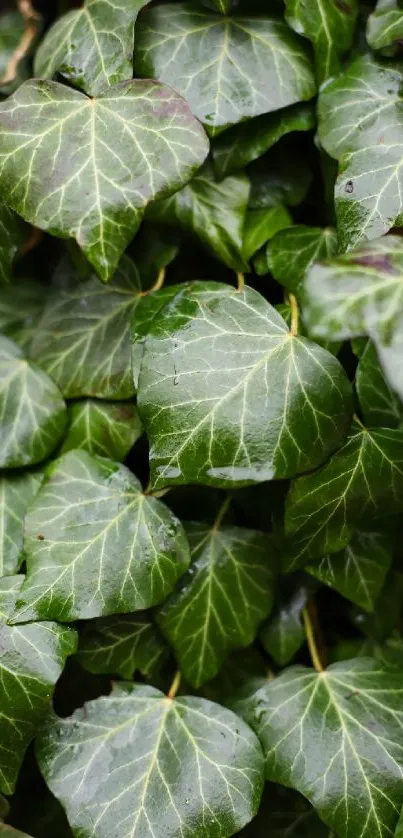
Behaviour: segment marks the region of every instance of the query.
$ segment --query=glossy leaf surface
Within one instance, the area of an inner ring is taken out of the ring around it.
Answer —
[[[403,405],[399,398],[391,389],[383,374],[378,358],[378,354],[375,345],[369,340],[360,358],[356,372],[356,387],[363,418],[368,426],[391,427],[398,427],[403,419]]]
[[[0,475],[0,577],[12,575],[18,572],[23,560],[22,552],[24,521],[27,509],[37,493],[41,484],[42,478],[42,471],[25,471]]]
[[[45,303],[45,289],[41,283],[30,280],[20,279],[2,287],[0,297],[0,332],[13,340],[29,354],[30,347],[32,339],[37,330],[37,325]]]
[[[25,234],[24,225],[15,213],[7,207],[4,203],[0,203],[0,283],[10,282],[13,262],[20,246],[24,240]]]
[[[306,607],[314,589],[314,585],[310,584],[309,577],[304,578],[292,590],[281,592],[277,599],[277,606],[270,619],[264,625],[259,633],[259,637],[265,649],[279,666],[284,666],[291,661],[305,641],[305,633],[302,618],[302,611]]]
[[[317,78],[320,85],[340,71],[342,58],[352,45],[355,24],[358,12],[358,0],[286,0],[286,20],[296,32],[305,36],[312,42],[315,54]]]
[[[109,618],[103,618],[88,622],[80,640],[78,654],[78,660],[83,667],[93,673],[100,674],[118,675],[130,681],[137,671],[147,678],[151,677],[158,668],[166,654],[166,645],[158,630],[147,612],[140,612],[137,614],[119,615]]]
[[[308,269],[312,263],[319,262],[334,255],[337,250],[337,237],[335,231],[330,228],[316,228],[303,225],[295,225],[279,231],[270,242],[267,248],[267,270],[271,272],[276,280],[293,293],[297,293]]]
[[[402,9],[398,0],[378,0],[375,9],[368,18],[366,36],[371,49],[378,50],[386,55],[393,55],[399,52],[400,43],[403,37],[403,18]]]
[[[129,402],[108,402],[86,399],[71,404],[68,409],[69,425],[61,450],[61,454],[73,449],[84,449],[91,454],[111,458],[122,462],[136,441],[142,434],[142,427],[136,407]]]
[[[258,250],[266,244],[278,231],[288,227],[292,221],[292,217],[286,208],[281,206],[264,209],[255,209],[251,210],[246,214],[244,230],[243,252],[246,260],[250,260]]]

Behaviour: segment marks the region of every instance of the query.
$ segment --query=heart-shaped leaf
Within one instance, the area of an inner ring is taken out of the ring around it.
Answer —
[[[129,680],[133,678],[135,672],[138,671],[148,679],[155,674],[166,654],[167,648],[162,637],[147,612],[139,612],[138,614],[122,615],[90,621],[87,625],[80,639],[78,655],[78,659],[81,665],[90,672],[103,674],[118,675]]]
[[[128,402],[107,402],[87,399],[70,404],[68,408],[69,427],[61,449],[61,454],[73,449],[84,449],[92,454],[111,458],[119,461],[123,461],[134,444],[142,435],[142,426],[135,405]]]
[[[205,125],[212,136],[236,123],[311,98],[315,95],[315,82],[309,51],[304,44],[282,21],[262,16],[254,18],[221,16],[185,3],[167,4],[149,8],[140,15],[136,30],[136,45],[135,66],[138,76],[156,78],[177,89],[188,101],[192,111]]]
[[[244,173],[229,177],[219,183],[216,182],[211,164],[207,163],[188,185],[167,200],[155,202],[150,208],[146,216],[156,222],[174,226],[179,225],[184,231],[195,235],[213,254],[230,267],[237,271],[247,270],[247,263],[243,256],[243,234],[250,189],[250,184]]]
[[[319,103],[319,135],[321,144],[328,154],[340,161],[339,172],[335,193],[340,246],[341,250],[352,247],[364,238],[372,239],[385,233],[394,226],[399,226],[403,211],[403,145],[401,141],[403,120],[400,105],[400,92],[403,80],[401,64],[391,62],[387,64],[368,55],[355,60],[344,73],[328,85],[321,91]]]
[[[8,576],[17,573],[23,560],[22,552],[24,521],[27,509],[37,493],[42,482],[42,472],[26,471],[0,475],[0,577]]]
[[[173,648],[180,668],[187,681],[196,688],[216,675],[229,652],[233,649],[251,644],[255,637],[259,623],[268,615],[273,603],[273,587],[276,564],[273,547],[265,534],[237,527],[221,526],[218,518],[214,526],[192,523],[185,525],[191,551],[191,565],[187,573],[180,581],[177,588],[156,613],[158,623]]]
[[[40,463],[55,449],[63,435],[67,422],[67,413],[66,406],[58,389],[51,379],[35,365],[26,361],[22,352],[18,346],[7,338],[0,336],[0,468],[12,468]]]
[[[44,78],[52,78],[59,72],[65,79],[91,96],[95,96],[110,86],[132,78],[133,74],[134,26],[139,11],[148,0],[116,0],[112,3],[108,0],[85,0],[82,9],[71,11],[58,19],[48,31],[36,54],[34,68],[35,75]]]
[[[56,619],[63,621],[103,616],[140,610],[152,606],[165,598],[189,564],[189,547],[181,523],[161,501],[143,494],[139,482],[126,467],[107,459],[94,457],[84,451],[71,451],[51,464],[42,486],[26,517],[24,552],[27,563],[27,575],[19,597],[16,621],[21,622],[30,619]]]
[[[302,34],[312,42],[315,53],[317,78],[319,84],[340,71],[342,58],[352,45],[354,32],[358,11],[358,0],[301,0],[286,0],[286,19],[289,24],[297,33]]]
[[[62,262],[58,273],[63,272],[63,287],[59,287],[57,281],[54,292],[49,294],[42,318],[34,336],[29,354],[56,382],[67,398],[90,396],[106,399],[127,399],[135,395],[131,367],[130,323],[139,300],[141,289],[138,272],[134,264],[128,257],[123,256],[113,279],[104,286],[96,277],[80,282],[76,272],[68,262]]]
[[[334,257],[323,264],[312,265],[306,277],[302,299],[304,306],[304,318],[312,335],[317,338],[333,340],[349,338],[362,335],[370,335],[376,346],[380,362],[393,389],[403,398],[403,379],[401,359],[401,350],[403,339],[403,321],[401,313],[403,302],[403,244],[400,237],[388,236],[363,245],[348,253]]]
[[[364,420],[368,426],[397,428],[403,420],[403,405],[399,398],[390,388],[383,374],[378,358],[378,354],[375,345],[369,340],[360,358],[356,372],[356,387],[362,413]]]
[[[368,17],[366,34],[368,43],[373,50],[380,50],[383,54],[391,56],[398,53],[403,36],[403,20],[402,9],[399,0],[378,0],[374,11]]]
[[[367,611],[372,612],[383,585],[392,560],[392,540],[388,532],[357,530],[346,548],[340,552],[325,556],[318,564],[308,566],[306,570],[319,580],[337,591],[343,596]]]
[[[0,332],[12,339],[29,354],[30,345],[33,337],[37,330],[37,325],[43,309],[45,300],[45,287],[36,281],[19,278],[12,283],[2,287],[0,297]]]
[[[337,360],[318,346],[291,333],[281,317],[269,303],[254,290],[247,288],[240,292],[224,284],[203,282],[185,285],[151,322],[145,344],[139,380],[138,407],[150,441],[150,461],[153,485],[157,488],[176,483],[201,483],[220,486],[240,486],[293,475],[313,468],[324,460],[344,440],[351,414],[351,395],[349,382]]]
[[[263,759],[260,746],[253,732],[232,712],[202,698],[188,697],[171,700],[152,687],[123,683],[115,685],[111,694],[90,702],[67,719],[51,717],[43,728],[37,751],[40,768],[52,792],[62,802],[75,836],[92,833],[95,821],[97,838],[109,838],[118,829],[121,835],[135,834],[144,838],[176,838],[181,835],[193,838],[201,834],[207,838],[227,838],[240,830],[256,813],[261,797],[263,782]]]
[[[22,85],[15,94],[0,105],[0,196],[26,220],[57,236],[75,238],[85,255],[102,279],[108,280],[115,271],[121,255],[133,237],[148,201],[164,197],[180,188],[203,162],[208,152],[208,144],[203,130],[190,112],[186,102],[169,88],[150,80],[124,82],[110,89],[95,100],[56,82],[33,80]]]
[[[0,724],[0,788],[6,795],[13,792],[24,755],[29,744],[47,713],[53,689],[63,669],[67,657],[75,652],[78,634],[69,627],[63,627],[51,622],[11,626],[4,623],[11,616],[24,576],[10,576],[0,580],[0,703],[1,707]]]
[[[337,252],[337,236],[335,231],[330,228],[318,228],[301,225],[295,225],[279,231],[268,244],[266,254],[266,264],[267,272],[271,272],[275,279],[294,294],[299,292],[300,286],[306,272],[312,263],[326,259]]]
[[[295,788],[311,801],[321,818],[342,838],[387,838],[394,834],[403,800],[403,720],[402,716],[403,680],[401,673],[387,671],[370,657],[331,665],[325,672],[319,673],[301,666],[292,667],[273,680],[262,682],[260,688],[244,699],[233,704],[259,736],[266,757],[266,779]]]
[[[354,424],[350,435],[344,446],[338,450],[324,466],[308,475],[304,475],[293,482],[286,501],[285,526],[290,542],[284,561],[285,569],[289,570],[345,548],[350,540],[357,525],[400,512],[403,508],[403,429],[367,429]]]
[[[19,248],[25,237],[25,231],[23,223],[13,211],[8,208],[5,204],[0,202],[0,283],[9,282],[11,278],[12,265]]]

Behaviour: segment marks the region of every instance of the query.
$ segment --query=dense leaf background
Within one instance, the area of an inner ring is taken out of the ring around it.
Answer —
[[[3,0],[0,10],[0,838],[390,838],[403,837],[403,578],[402,555],[403,471],[403,2],[397,0],[41,0]]]

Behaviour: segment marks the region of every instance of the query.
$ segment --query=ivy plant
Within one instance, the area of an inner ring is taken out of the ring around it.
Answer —
[[[158,0],[8,0],[0,10],[0,838],[403,838],[403,571],[401,563],[403,496],[403,2],[396,0]]]

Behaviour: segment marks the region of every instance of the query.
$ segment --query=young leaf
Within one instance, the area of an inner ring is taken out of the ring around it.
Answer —
[[[67,719],[50,717],[43,728],[37,750],[40,768],[52,792],[63,804],[75,836],[92,833],[95,825],[97,838],[109,838],[117,829],[122,836],[136,834],[145,838],[175,838],[179,835],[227,838],[241,829],[256,813],[261,797],[263,782],[263,759],[258,741],[247,725],[230,711],[202,698],[192,697],[169,699],[152,687],[126,683],[115,685],[111,694],[90,702]]]
[[[344,74],[333,81],[321,91],[319,105],[319,135],[321,144],[328,154],[340,161],[339,172],[335,193],[340,249],[344,250],[352,247],[363,239],[372,239],[385,233],[394,226],[398,226],[403,209],[402,171],[403,151],[401,140],[402,120],[399,97],[403,76],[400,64],[391,62],[386,64],[368,55],[355,60]]]
[[[343,596],[369,612],[374,611],[376,601],[382,588],[392,560],[392,543],[389,533],[382,531],[372,531],[358,530],[352,537],[351,541],[343,551],[326,556],[317,564],[308,566],[306,570],[322,582],[339,592]]]
[[[67,422],[67,413],[66,406],[58,389],[51,379],[35,365],[26,361],[22,352],[18,346],[7,338],[0,336],[0,468],[15,468],[41,462],[55,449],[63,435]]]
[[[138,480],[126,467],[107,459],[92,456],[84,451],[71,451],[51,464],[46,474],[45,481],[26,517],[24,550],[27,563],[27,575],[20,593],[16,618],[17,622],[33,619],[57,619],[62,622],[140,610],[152,606],[165,598],[189,564],[189,550],[185,534],[179,521],[161,501],[143,494]]]
[[[26,471],[0,475],[0,577],[8,576],[17,573],[23,560],[22,552],[24,521],[27,509],[37,493],[42,482],[42,473],[38,471]]]
[[[79,642],[78,659],[81,665],[91,673],[117,675],[129,680],[134,677],[134,672],[139,671],[145,678],[151,678],[159,667],[162,660],[166,655],[166,645],[156,627],[146,612],[129,615],[119,615],[115,617],[98,619],[87,624]]]
[[[330,228],[318,228],[301,225],[295,225],[279,231],[268,244],[266,252],[266,260],[267,272],[271,272],[275,279],[292,293],[298,293],[306,272],[312,263],[326,259],[334,255],[337,251],[337,236],[335,231]]]
[[[273,603],[273,583],[277,563],[268,536],[259,532],[237,527],[221,526],[218,519],[212,528],[204,524],[190,523],[185,526],[191,550],[191,565],[187,573],[180,581],[177,588],[156,612],[157,621],[174,650],[180,669],[188,683],[197,688],[216,675],[229,652],[234,649],[251,644],[255,637],[259,623],[269,614]]]
[[[299,580],[297,585],[290,590],[285,590],[280,593],[280,597],[273,615],[260,631],[259,637],[265,649],[279,666],[284,666],[291,661],[305,641],[305,633],[302,618],[302,612],[311,597],[314,586],[310,581],[308,576],[304,579]]]
[[[397,428],[403,420],[403,407],[402,403],[395,393],[390,389],[381,369],[376,348],[369,340],[360,358],[356,372],[356,387],[362,413],[365,422],[368,426]]]
[[[57,287],[48,296],[46,307],[33,339],[30,354],[55,381],[67,398],[90,396],[106,399],[128,399],[134,395],[131,365],[130,322],[140,298],[141,287],[138,272],[134,264],[128,257],[123,256],[113,279],[106,286],[94,277],[81,283],[69,262],[64,261],[58,270],[64,272],[64,284],[62,288]]]
[[[323,264],[313,265],[306,276],[302,299],[304,306],[304,317],[312,337],[332,340],[343,339],[368,334],[373,340],[377,349],[380,362],[393,389],[403,398],[403,380],[401,358],[401,350],[403,331],[403,321],[400,314],[403,297],[402,283],[403,265],[403,244],[400,237],[390,236],[366,244],[348,253],[334,257]]]
[[[40,283],[30,279],[19,279],[11,284],[2,287],[0,297],[0,332],[13,340],[29,355],[31,342],[37,331],[37,327],[45,302],[45,288]]]
[[[243,254],[246,261],[250,260],[254,254],[278,232],[292,223],[292,217],[286,208],[282,206],[278,206],[270,208],[249,210],[246,215],[245,219],[243,249]]]
[[[254,290],[247,288],[240,292],[223,284],[206,282],[185,285],[152,322],[145,343],[139,382],[138,407],[150,441],[150,462],[153,485],[157,488],[177,483],[200,483],[219,486],[238,486],[291,476],[319,465],[344,440],[351,413],[350,385],[338,361],[328,353],[304,338],[293,335],[275,309]]]
[[[156,222],[174,226],[178,225],[186,232],[196,235],[204,246],[208,248],[214,255],[235,271],[247,270],[247,264],[243,256],[243,233],[250,189],[250,184],[244,173],[229,177],[219,183],[216,182],[211,164],[207,163],[188,185],[167,200],[153,203],[146,216]]]
[[[0,202],[0,284],[9,282],[11,278],[12,267],[14,259],[20,246],[23,242],[25,237],[25,231],[23,223],[14,212],[7,207],[4,203]]]
[[[403,506],[403,429],[366,429],[354,424],[350,435],[344,446],[338,450],[324,466],[308,475],[297,478],[293,483],[286,500],[285,519],[285,529],[290,541],[283,563],[287,571],[345,548],[350,540],[356,526],[366,523],[372,524],[373,520],[400,512]]]
[[[318,83],[321,84],[330,77],[335,75],[340,71],[342,58],[351,47],[358,11],[358,0],[286,0],[286,19],[289,24],[296,32],[305,36],[312,42],[314,48]]]
[[[303,100],[310,100],[315,94],[315,82],[309,51],[301,40],[291,32],[283,21],[268,17],[222,17],[186,3],[167,4],[149,8],[139,18],[136,30],[135,68],[138,76],[156,78],[177,89],[188,101],[192,111],[207,128],[210,135],[214,136],[224,129],[255,116],[280,109]]]
[[[313,105],[304,103],[271,113],[260,116],[227,130],[218,136],[212,145],[212,151],[215,173],[220,180],[240,169],[261,156],[285,135],[293,131],[309,131],[315,127],[315,115]]]
[[[69,82],[91,96],[96,96],[111,85],[131,79],[133,74],[134,25],[139,11],[148,0],[97,0],[85,0],[82,9],[71,11],[59,18],[48,31],[36,54],[34,69],[35,76],[43,78],[53,78],[58,72]]]
[[[208,145],[204,132],[189,110],[185,101],[169,88],[150,80],[125,82],[110,89],[94,100],[57,82],[33,80],[23,84],[12,97],[0,104],[0,196],[26,220],[57,236],[75,238],[88,260],[103,280],[109,280],[118,265],[120,257],[136,231],[147,203],[179,189],[203,162],[208,152]]]
[[[366,34],[369,46],[374,50],[380,50],[383,54],[391,56],[399,53],[401,42],[403,38],[403,18],[402,9],[399,0],[378,0],[374,11],[368,17]]]
[[[61,454],[73,449],[84,449],[92,454],[111,458],[119,461],[123,461],[134,444],[142,435],[142,426],[135,405],[128,402],[106,402],[87,399],[73,403],[68,407],[69,427],[61,449]]]
[[[70,627],[63,627],[51,622],[11,626],[4,624],[11,615],[24,576],[15,576],[0,579],[0,702],[1,706],[0,727],[0,790],[6,794],[11,794],[14,790],[25,751],[47,713],[53,689],[63,669],[66,658],[75,652],[77,643],[77,634]]]
[[[342,838],[386,838],[394,833],[403,801],[403,726],[401,708],[403,693],[403,675],[385,670],[372,658],[360,658],[332,665],[324,672],[316,672],[301,666],[291,667],[274,680],[265,682],[252,694],[234,705],[259,736],[266,759],[266,779],[295,788],[308,798],[326,824]]]

